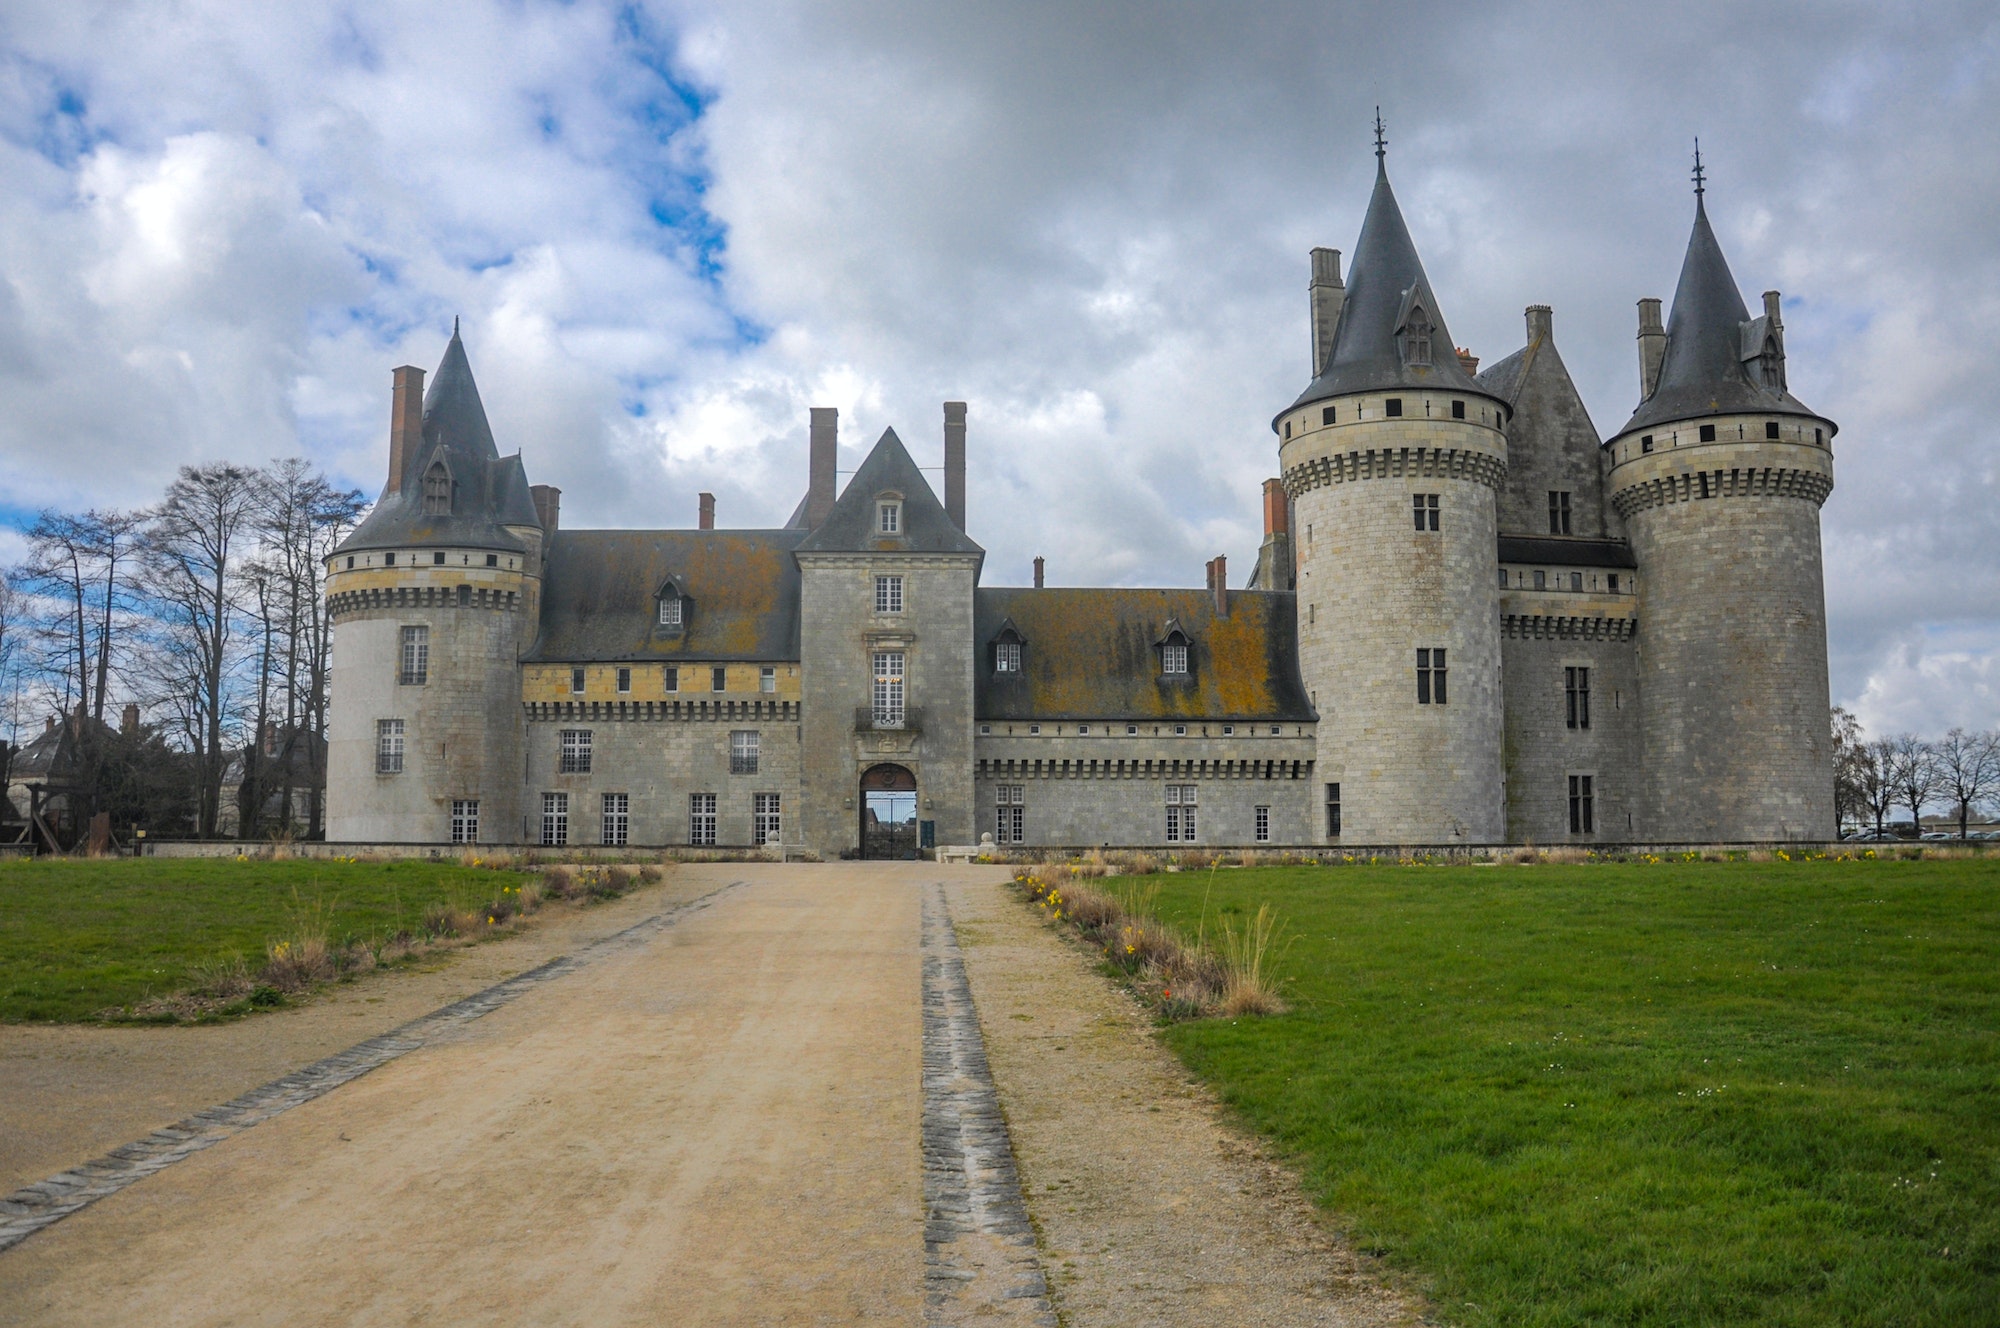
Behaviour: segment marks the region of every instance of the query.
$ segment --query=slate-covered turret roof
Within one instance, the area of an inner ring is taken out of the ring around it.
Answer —
[[[1763,320],[1752,320],[1707,217],[1704,198],[1698,192],[1696,214],[1667,325],[1667,345],[1655,391],[1641,403],[1621,433],[1673,421],[1719,414],[1762,412],[1820,417],[1781,386],[1765,386],[1753,369],[1763,336],[1755,337],[1757,345],[1746,347],[1746,331]]]
[[[341,546],[341,550],[446,545],[519,551],[524,546],[503,527],[540,525],[519,453],[500,457],[457,327],[424,396],[421,441],[407,449],[396,493],[384,492],[369,515]],[[436,464],[442,464],[454,485],[451,512],[442,514],[425,511],[424,476]]]
[[[800,553],[851,552],[890,552],[983,555],[984,550],[953,523],[892,428],[886,429],[839,497],[827,519],[797,546]],[[879,530],[877,499],[886,494],[898,494],[902,503],[898,532],[890,535]]]
[[[1212,591],[1171,589],[1068,589],[993,588],[975,594],[976,710],[980,720],[1006,719],[1315,721],[1316,717],[1297,669],[1295,595],[1289,591],[1230,591],[1228,615],[1217,614]],[[1171,626],[1181,631],[1190,648],[1190,674],[1178,679],[1163,678],[1158,647]],[[996,674],[989,646],[1004,626],[1011,626],[1023,643],[1021,672]]]
[[[1288,409],[1337,395],[1397,388],[1426,388],[1486,394],[1458,363],[1455,347],[1387,177],[1385,166],[1378,156],[1378,174],[1347,279],[1346,294],[1328,357],[1315,379]],[[1430,326],[1428,363],[1407,362],[1401,330],[1419,307]]]

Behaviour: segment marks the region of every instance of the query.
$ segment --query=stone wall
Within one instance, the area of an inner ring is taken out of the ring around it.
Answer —
[[[1552,632],[1545,636],[1518,627],[1503,637],[1508,840],[1515,843],[1627,843],[1644,836],[1648,829],[1639,816],[1641,711],[1637,682],[1637,647],[1627,635],[1594,637]],[[1592,777],[1593,831],[1571,833],[1568,778],[1573,775]],[[1565,669],[1576,667],[1589,669],[1588,727],[1570,727]]]
[[[1489,413],[1498,408],[1484,397],[1405,392],[1400,417],[1388,417],[1386,396],[1365,395],[1312,404],[1281,449],[1284,480],[1295,505],[1301,671],[1319,715],[1315,780],[1342,784],[1343,842],[1499,843],[1505,832],[1495,489],[1505,480],[1505,444]],[[1415,651],[1440,647],[1448,651],[1448,704],[1418,704]],[[1412,495],[1440,495],[1440,530],[1414,530]],[[1452,402],[1464,402],[1467,419],[1451,418]],[[1325,409],[1335,411],[1334,425],[1320,425]]]

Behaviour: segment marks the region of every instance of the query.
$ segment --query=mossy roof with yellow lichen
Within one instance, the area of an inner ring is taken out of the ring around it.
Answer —
[[[726,531],[700,530],[559,530],[552,538],[544,574],[540,636],[525,658],[532,662],[798,660],[800,573],[792,553],[808,532],[796,530]],[[670,628],[659,623],[659,598],[668,587],[683,600],[683,625]]]
[[[1219,614],[1210,591],[1174,589],[991,589],[975,592],[976,710],[979,719],[1190,719],[1311,721],[1316,718],[1297,668],[1295,596],[1291,592],[1231,591],[1226,614]],[[1162,674],[1160,648],[1171,627],[1178,627],[1189,645],[1189,673],[1179,678]],[[993,644],[1005,627],[1011,627],[1023,643],[1019,674],[996,673]]]

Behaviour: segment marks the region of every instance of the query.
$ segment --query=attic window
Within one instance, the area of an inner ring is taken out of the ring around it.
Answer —
[[[996,674],[1018,675],[1022,672],[1023,640],[1010,624],[1004,627],[994,639],[992,645],[992,667]]]
[[[660,591],[658,599],[658,622],[661,627],[680,628],[684,622],[683,600],[674,586],[669,584]]]
[[[423,482],[423,494],[424,510],[427,515],[448,515],[452,509],[452,482],[448,471],[441,461],[434,464],[426,471]]]
[[[893,498],[878,501],[877,529],[879,534],[900,534],[902,529],[901,516],[902,501]]]
[[[1431,345],[1433,326],[1421,306],[1414,306],[1403,328],[1403,356],[1405,364],[1411,366],[1429,366],[1432,362]]]
[[[1169,634],[1161,646],[1161,673],[1168,676],[1186,676],[1189,672],[1189,650],[1187,638],[1176,630]]]

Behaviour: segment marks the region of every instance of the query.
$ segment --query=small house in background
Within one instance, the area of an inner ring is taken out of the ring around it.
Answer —
[[[233,752],[223,776],[217,829],[220,835],[261,838],[286,831],[301,836],[322,825],[326,761],[326,742],[305,727],[266,722],[259,743]]]

